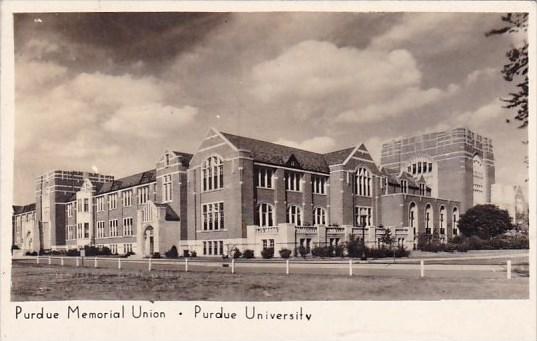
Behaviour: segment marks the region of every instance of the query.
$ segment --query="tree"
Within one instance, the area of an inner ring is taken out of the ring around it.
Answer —
[[[504,79],[509,82],[515,82],[517,90],[515,92],[511,92],[507,98],[500,99],[507,104],[503,107],[515,110],[516,114],[514,118],[522,122],[519,128],[527,127],[528,123],[528,54],[528,43],[526,39],[518,46],[514,46],[505,53],[508,60],[501,71]],[[528,13],[509,13],[501,17],[504,26],[498,29],[494,29],[484,34],[488,36],[503,34],[510,34],[522,32],[527,32],[528,22]],[[509,119],[505,120],[509,123]]]
[[[507,211],[499,208],[496,205],[488,204],[476,205],[465,212],[460,218],[458,225],[461,232],[468,237],[475,235],[483,239],[489,239],[497,235],[502,234],[513,228],[512,219]]]
[[[392,245],[395,240],[392,236],[391,231],[388,227],[387,229],[386,227],[384,235],[381,237],[381,241],[383,244],[388,246],[390,250],[392,247]]]

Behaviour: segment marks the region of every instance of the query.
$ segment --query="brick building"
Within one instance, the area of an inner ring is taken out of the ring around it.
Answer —
[[[438,235],[444,242],[457,233],[457,222],[461,207],[459,201],[437,198],[428,183],[427,174],[413,172],[412,167],[399,169],[392,167],[378,168],[364,144],[324,154],[320,154],[210,129],[193,155],[181,152],[165,151],[159,159],[154,169],[120,179],[91,173],[55,171],[37,179],[36,203],[34,212],[32,244],[26,243],[24,231],[13,242],[25,250],[81,248],[85,245],[107,246],[115,253],[122,254],[132,251],[141,256],[163,253],[175,245],[181,253],[195,251],[198,255],[217,256],[228,254],[234,249],[253,249],[257,255],[264,247],[279,249],[343,243],[351,237],[362,238],[371,246],[378,245],[386,230],[390,230],[397,244],[414,249],[418,234]],[[22,230],[15,222],[20,213],[14,212],[14,231]]]

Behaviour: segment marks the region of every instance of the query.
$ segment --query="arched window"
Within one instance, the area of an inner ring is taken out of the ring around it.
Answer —
[[[316,207],[315,209],[314,207],[313,217],[314,215],[314,225],[326,225],[326,211],[324,208],[320,207]]]
[[[444,206],[441,206],[439,212],[440,230],[440,234],[445,234],[446,224],[446,210]]]
[[[369,171],[365,168],[359,168],[357,172],[356,179],[355,189],[355,193],[360,196],[370,197],[371,195],[371,175]]]
[[[295,205],[289,205],[288,207],[287,222],[288,223],[294,224],[298,226],[302,226],[302,211],[300,207]]]
[[[267,203],[260,203],[256,208],[256,223],[258,226],[267,227],[274,226],[274,219],[273,214],[274,210],[272,205]]]
[[[482,160],[478,154],[473,157],[473,194],[474,196],[473,201],[474,205],[476,204],[485,203],[484,182],[485,175],[484,168]]]
[[[224,184],[223,177],[223,162],[221,158],[217,156],[211,156],[203,162],[201,176],[202,174],[202,190],[205,191],[215,190],[223,188]]]
[[[417,207],[415,203],[413,202],[411,202],[409,206],[409,227],[415,229],[417,226]]]
[[[453,235],[458,235],[458,226],[459,216],[459,212],[457,207],[455,207],[453,208],[452,219],[452,227]]]
[[[430,234],[432,233],[433,219],[433,212],[431,204],[427,204],[425,210],[425,222],[426,234]]]

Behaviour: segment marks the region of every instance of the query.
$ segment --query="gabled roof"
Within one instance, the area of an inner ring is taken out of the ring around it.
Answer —
[[[332,165],[339,164],[343,163],[348,157],[355,149],[355,147],[351,147],[349,148],[348,148],[324,154],[324,157],[328,165]]]
[[[31,212],[36,210],[36,204],[34,203],[30,203],[32,204],[22,205],[23,206],[17,205],[13,205],[13,207],[14,215],[26,213]]]
[[[122,178],[109,182],[103,184],[100,189],[96,191],[96,195],[98,195],[123,189],[139,185],[150,183],[156,181],[156,169],[149,170]]]
[[[273,143],[255,139],[235,135],[222,132],[220,133],[232,144],[239,149],[242,149],[250,151],[255,161],[284,167],[289,160],[293,155],[299,165],[299,168],[305,170],[325,173],[329,173],[328,165],[323,155],[318,153],[303,150]]]
[[[180,161],[183,166],[188,167],[191,159],[192,159],[193,155],[192,154],[176,151],[172,151],[172,153],[176,156],[180,157]]]

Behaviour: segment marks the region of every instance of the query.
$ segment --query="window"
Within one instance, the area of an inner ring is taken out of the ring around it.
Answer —
[[[205,160],[202,165],[202,190],[207,191],[221,189],[224,187],[223,174],[223,162],[221,158],[216,156],[212,156]]]
[[[77,226],[77,239],[82,239],[83,237],[83,225],[82,223],[78,223]]]
[[[262,242],[263,249],[272,248],[274,248],[275,242],[274,244],[274,239],[263,239]]]
[[[109,247],[111,251],[112,254],[117,254],[117,244],[110,244],[110,247]]]
[[[213,203],[202,204],[202,214],[203,230],[220,230],[224,229],[224,202],[217,202]]]
[[[317,225],[326,225],[326,211],[325,209],[321,207],[316,207],[318,208],[314,208],[313,214],[314,218],[314,224]]]
[[[427,204],[425,210],[425,222],[426,234],[431,234],[432,222],[433,217],[432,216],[432,206],[429,204]]]
[[[326,182],[327,178],[325,176],[313,175],[312,176],[312,192],[315,194],[326,194]]]
[[[126,244],[123,244],[123,250],[125,254],[128,253],[132,253],[133,251],[133,245],[130,243]]]
[[[73,203],[69,203],[67,206],[67,213],[68,217],[72,217],[73,215]]]
[[[76,226],[73,225],[69,225],[68,228],[68,234],[67,239],[71,240],[76,239]]]
[[[256,208],[256,216],[255,214],[256,221],[257,226],[268,227],[274,226],[273,207],[273,206],[267,203],[260,203]]]
[[[168,202],[172,201],[172,175],[165,175],[163,179],[162,191],[163,195],[163,200],[164,202]]]
[[[84,238],[89,238],[90,236],[90,234],[89,223],[85,222],[87,223],[84,223]]]
[[[455,207],[453,209],[452,219],[452,223],[453,235],[458,235],[458,226],[459,214],[458,209],[459,208]]]
[[[149,186],[145,186],[137,188],[138,203],[139,205],[144,204],[148,201],[149,197]]]
[[[105,197],[103,196],[99,196],[101,197],[97,197],[96,200],[97,211],[99,212],[101,211],[105,211],[106,203]]]
[[[130,207],[132,204],[132,194],[133,194],[132,190],[127,190],[122,192],[122,201],[123,207]]]
[[[286,171],[285,174],[285,185],[286,190],[291,191],[301,191],[301,183],[302,175],[301,173]]]
[[[341,238],[329,238],[329,245],[331,246],[335,246],[339,245],[340,239]]]
[[[132,236],[133,234],[133,218],[131,217],[127,217],[129,218],[123,218],[123,235],[126,236]]]
[[[355,207],[355,220],[357,225],[355,226],[363,227],[367,227],[371,226],[372,222],[372,208],[370,207],[362,207],[359,206]]]
[[[272,177],[273,179],[273,169],[261,167],[257,167],[255,171],[256,173],[255,178],[256,184],[255,182],[256,187],[264,188],[268,188],[269,189],[273,188]]]
[[[117,207],[117,193],[113,193],[115,194],[109,194],[108,196],[108,200],[109,210],[116,209]]]
[[[485,203],[484,182],[485,170],[481,159],[479,155],[475,155],[473,159],[473,194],[474,198],[473,200],[474,204],[478,204]]]
[[[401,188],[401,193],[408,193],[408,181],[406,180],[401,180],[400,184]]]
[[[78,199],[77,202],[78,202],[77,206],[78,208],[78,212],[82,212],[82,207],[83,209],[82,203],[82,199]]]
[[[289,205],[288,207],[287,222],[288,223],[294,224],[298,226],[302,226],[302,211],[300,207],[295,205]]]
[[[97,238],[104,238],[106,236],[105,233],[105,221],[97,221]]]
[[[116,219],[109,221],[109,236],[111,237],[115,237],[119,236],[118,225],[118,220]]]
[[[365,168],[360,168],[357,172],[356,178],[355,189],[355,194],[362,196],[370,197],[371,195],[371,175],[369,171]]]
[[[417,207],[415,203],[413,202],[411,202],[409,208],[409,227],[411,228],[415,228],[417,225],[416,216],[417,218]]]
[[[89,200],[88,198],[84,198],[83,201],[83,211],[85,212],[89,212]]]
[[[424,196],[426,195],[426,184],[422,183],[420,183],[419,186],[419,195]]]
[[[446,210],[444,206],[441,206],[439,212],[440,229],[440,233],[443,234],[445,233],[446,223],[445,215],[446,211]]]
[[[211,241],[213,240],[209,241],[203,241],[203,255],[223,255],[224,253],[224,244],[222,240],[216,241]]]

